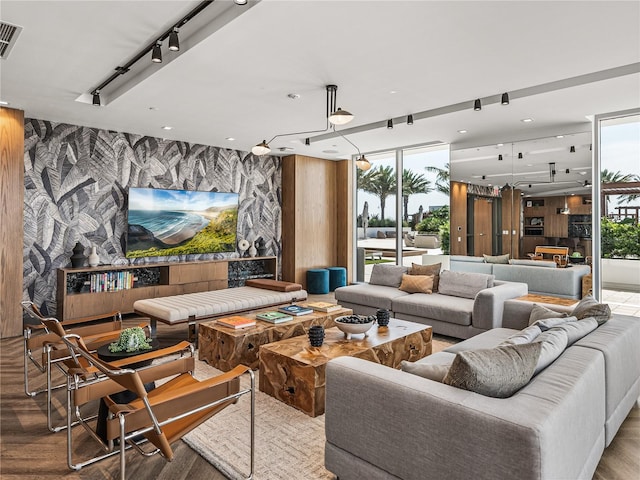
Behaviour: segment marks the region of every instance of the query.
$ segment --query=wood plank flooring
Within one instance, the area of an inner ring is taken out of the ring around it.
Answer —
[[[46,399],[44,393],[30,399],[24,394],[22,337],[0,340],[0,478],[8,480],[24,480],[48,478],[112,480],[119,478],[119,464],[116,456],[86,467],[77,472],[69,471],[66,462],[66,432],[49,433],[46,427]],[[142,480],[150,479],[191,480],[207,479],[218,480],[226,478],[182,441],[174,442],[175,458],[173,462],[167,462],[158,455],[147,459],[132,451],[127,452],[127,478]],[[598,480],[637,480],[640,476],[640,408],[635,407],[624,422],[611,446],[606,449],[594,477]],[[186,328],[159,325],[158,336],[162,344],[171,344],[186,337]],[[78,427],[73,431],[78,456],[95,451],[95,443]],[[38,375],[40,386],[44,386],[44,375]],[[127,325],[135,325],[136,319],[127,319]],[[64,398],[62,390],[56,398]]]

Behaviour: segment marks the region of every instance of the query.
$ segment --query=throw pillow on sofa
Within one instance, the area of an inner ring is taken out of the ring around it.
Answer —
[[[534,304],[529,317],[529,326],[540,320],[552,318],[560,318],[567,317],[568,313],[558,312],[550,309],[541,305]]]
[[[586,295],[576,306],[572,312],[571,315],[576,317],[579,320],[591,317],[595,318],[599,325],[601,325],[611,318],[611,311],[609,305],[600,303],[591,295]]]
[[[484,263],[503,264],[509,264],[509,254],[499,255],[495,256],[483,254],[484,262]]]
[[[415,275],[403,274],[402,278],[402,282],[399,289],[408,293],[422,293],[429,294],[433,293],[434,275]]]
[[[400,365],[402,371],[423,377],[435,381],[442,383],[449,370],[451,365],[447,364],[445,365],[431,364],[417,363],[405,361],[403,360]]]
[[[527,384],[533,376],[542,347],[541,343],[527,343],[529,344],[499,346],[491,349],[471,350],[458,352],[442,383],[474,392],[487,396],[499,398],[508,398]]]
[[[443,270],[440,275],[440,280],[438,290],[440,294],[465,298],[474,299],[478,292],[489,287],[493,286],[494,276],[489,274],[462,272],[452,272],[448,270]]]
[[[549,329],[552,331],[557,330],[561,330],[567,333],[568,340],[567,343],[567,347],[571,346],[575,342],[595,330],[599,326],[595,318],[590,317],[579,321],[574,317],[567,317],[572,320]]]
[[[402,275],[407,273],[408,268],[404,266],[379,264],[374,264],[369,282],[369,283],[373,285],[389,286],[397,288],[399,287],[402,281]]]
[[[432,264],[428,265],[422,265],[413,263],[409,271],[409,275],[434,275],[433,288],[433,292],[438,292],[439,282],[439,277],[441,269],[441,263]]]
[[[506,345],[513,345],[530,343],[542,333],[542,331],[538,325],[531,325],[513,335],[512,335],[500,343],[499,346]]]
[[[568,343],[568,336],[566,332],[562,330],[549,330],[542,333],[534,340],[533,344],[541,344],[541,349],[540,354],[535,367],[534,375],[536,375],[556,360],[563,352],[566,348]]]

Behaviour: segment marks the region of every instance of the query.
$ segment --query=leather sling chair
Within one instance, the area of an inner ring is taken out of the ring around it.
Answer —
[[[24,371],[25,393],[32,397],[43,392],[47,391],[47,426],[50,431],[55,432],[62,430],[66,426],[54,426],[52,419],[52,391],[64,387],[65,383],[52,385],[52,371],[55,366],[64,374],[63,362],[69,359],[69,351],[61,341],[61,337],[69,333],[75,333],[83,337],[85,343],[92,352],[101,346],[117,340],[122,330],[122,321],[120,312],[113,312],[109,314],[81,318],[69,323],[63,323],[52,317],[48,320],[56,320],[48,326],[44,322],[47,320],[33,302],[25,301],[21,303],[23,310],[32,321],[37,321],[38,325],[25,323],[24,334]],[[30,363],[36,366],[37,370],[46,374],[46,388],[42,390],[30,390],[29,369]],[[112,320],[83,326],[79,324],[98,321],[110,318]],[[148,323],[142,323],[137,326],[149,329]],[[41,354],[41,360],[37,359],[35,353],[39,350]],[[78,325],[68,329],[67,325]]]
[[[126,479],[126,450],[131,447],[144,456],[160,453],[167,461],[171,461],[174,455],[171,444],[244,395],[250,394],[250,472],[246,479],[254,478],[254,455],[255,379],[254,374],[248,366],[240,365],[229,371],[202,381],[195,379],[191,372],[183,372],[148,393],[144,387],[144,382],[148,380],[144,371],[120,368],[112,363],[107,363],[92,355],[80,337],[76,335],[68,335],[62,338],[78,366],[77,370],[71,369],[69,379],[70,387],[68,391],[76,407],[102,394],[109,409],[107,421],[107,439],[111,447],[114,440],[119,440],[118,449],[91,461],[96,461],[116,453],[120,453],[120,479]],[[78,378],[86,375],[87,368],[95,368],[110,379],[111,383],[103,382],[96,388],[73,389],[73,385]],[[115,403],[106,389],[113,385],[136,393],[138,398],[126,404]],[[249,374],[250,386],[246,388],[240,386],[240,376]],[[73,465],[69,451],[69,466],[74,470],[85,465]],[[153,450],[143,448],[147,441],[154,445]],[[141,436],[145,437],[143,441],[137,441]],[[86,361],[90,366],[83,366]]]

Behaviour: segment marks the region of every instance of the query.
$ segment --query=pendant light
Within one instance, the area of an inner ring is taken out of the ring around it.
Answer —
[[[565,193],[564,200],[564,207],[560,212],[561,214],[566,215],[570,214],[570,210],[568,207],[566,194]]]
[[[371,168],[371,164],[368,159],[366,159],[365,155],[361,155],[361,157],[354,163],[356,163],[356,167],[363,171],[367,171]]]
[[[262,142],[254,146],[251,150],[254,155],[258,155],[259,156],[268,154],[271,150],[269,146],[266,142],[266,140],[263,140]]]

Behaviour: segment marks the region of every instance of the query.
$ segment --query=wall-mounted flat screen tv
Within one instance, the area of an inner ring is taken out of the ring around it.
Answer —
[[[231,252],[236,250],[236,235],[239,195],[234,193],[175,190],[130,187],[128,199],[128,224],[126,258]]]

